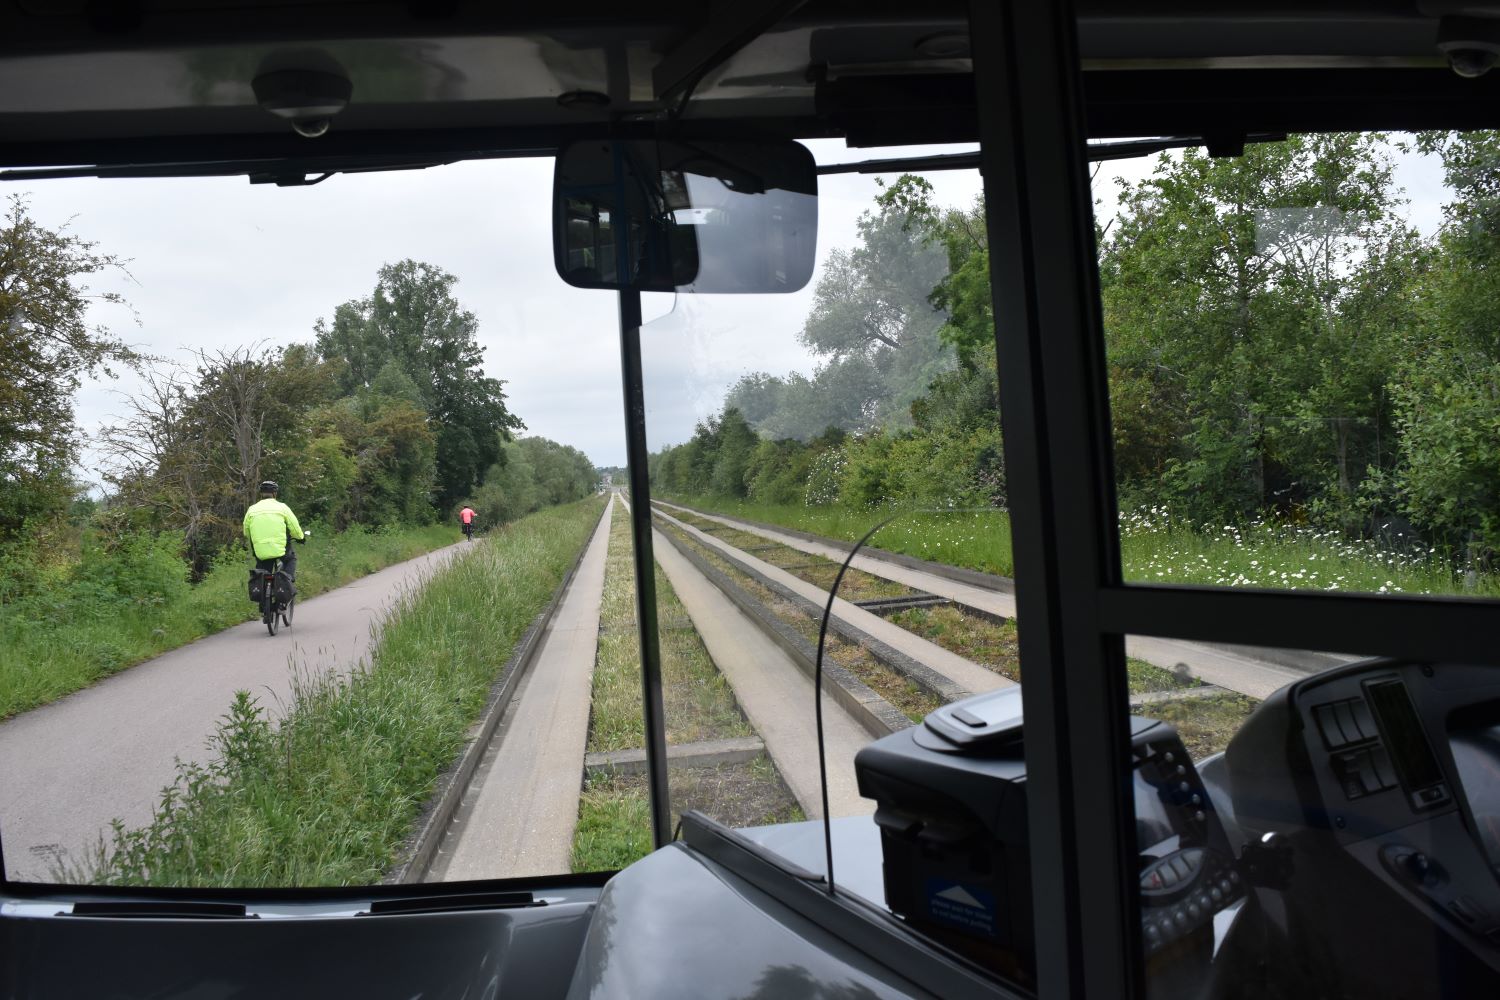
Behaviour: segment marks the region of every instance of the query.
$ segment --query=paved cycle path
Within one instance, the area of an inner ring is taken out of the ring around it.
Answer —
[[[387,568],[338,589],[297,603],[294,625],[272,638],[259,620],[236,626],[132,667],[58,701],[0,723],[0,840],[8,878],[29,881],[50,881],[54,862],[73,859],[107,832],[114,817],[133,827],[149,822],[162,789],[175,780],[175,759],[204,761],[210,756],[207,743],[238,690],[248,690],[275,715],[290,699],[294,672],[348,671],[369,651],[381,614],[403,590],[419,584],[429,573],[464,549],[460,543]]]

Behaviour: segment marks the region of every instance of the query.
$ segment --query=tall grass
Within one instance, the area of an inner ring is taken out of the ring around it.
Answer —
[[[1348,539],[1336,532],[1262,518],[1243,523],[1186,525],[1160,508],[1146,508],[1120,515],[1122,561],[1126,580],[1156,583],[1188,583],[1218,586],[1414,594],[1449,594],[1488,597],[1500,596],[1500,580],[1490,574],[1477,574],[1469,580],[1444,552],[1415,544],[1393,549],[1371,539]]]
[[[0,605],[0,718],[6,718],[52,701],[156,655],[255,617],[259,613],[245,592],[250,561],[242,548],[228,550],[200,583],[190,586],[170,539],[142,537],[110,553],[86,549],[80,561],[53,573],[35,592]],[[458,540],[457,530],[444,524],[374,531],[357,528],[338,534],[316,535],[298,551],[298,593],[310,597]],[[7,566],[9,573],[25,572],[23,567]]]
[[[280,726],[247,692],[240,692],[218,730],[214,760],[208,765],[180,764],[177,784],[165,792],[152,822],[141,829],[118,828],[82,870],[59,873],[69,880],[134,885],[196,885],[249,887],[371,884],[382,878],[439,775],[458,755],[499,669],[576,558],[598,519],[602,501],[594,498],[537,513],[496,531],[399,600],[389,613],[369,662],[344,680],[327,673],[301,679]]]
[[[636,624],[633,548],[629,520],[622,505],[617,505],[611,526],[600,620],[601,628],[593,683],[588,751],[597,753],[645,746],[639,645]],[[657,571],[655,578],[662,676],[664,719],[667,741],[672,745],[751,735],[752,731],[741,713],[728,684],[714,664],[665,574]]]

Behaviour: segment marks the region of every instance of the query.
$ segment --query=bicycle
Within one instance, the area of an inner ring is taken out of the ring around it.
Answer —
[[[295,594],[284,604],[278,603],[275,597],[276,575],[281,570],[281,559],[273,560],[271,567],[262,571],[262,580],[260,605],[262,622],[266,625],[269,635],[276,636],[281,623],[291,626],[295,601]]]
[[[282,560],[278,558],[273,560],[270,567],[262,572],[262,582],[260,603],[262,622],[266,625],[269,635],[274,637],[283,623],[289,628],[292,624],[296,597],[295,592],[283,605],[275,600],[275,579],[282,566]],[[311,533],[305,532],[303,539],[296,541],[302,545]]]

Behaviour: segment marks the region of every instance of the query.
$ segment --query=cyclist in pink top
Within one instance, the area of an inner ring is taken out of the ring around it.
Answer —
[[[470,507],[466,505],[459,513],[463,532],[467,539],[472,540],[473,523],[477,513]]]

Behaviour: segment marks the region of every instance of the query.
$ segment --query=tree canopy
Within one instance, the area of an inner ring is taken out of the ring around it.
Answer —
[[[47,230],[29,215],[24,197],[12,194],[0,225],[0,543],[19,537],[28,524],[58,519],[67,509],[75,492],[72,470],[78,451],[72,400],[82,378],[107,370],[112,363],[134,364],[139,360],[124,342],[87,318],[91,302],[123,303],[119,294],[91,292],[87,278],[123,266],[119,260],[64,228]]]
[[[507,409],[502,381],[483,374],[484,352],[477,339],[478,323],[473,313],[461,307],[452,290],[458,278],[433,265],[408,259],[381,267],[372,295],[337,306],[331,324],[320,319],[315,327],[316,349],[323,359],[343,361],[338,387],[346,394],[368,389],[390,365],[407,376],[416,390],[415,402],[430,415],[435,435],[436,469],[433,486],[435,504],[440,508],[450,507],[480,482],[486,470],[499,461],[501,444],[525,425]]]

